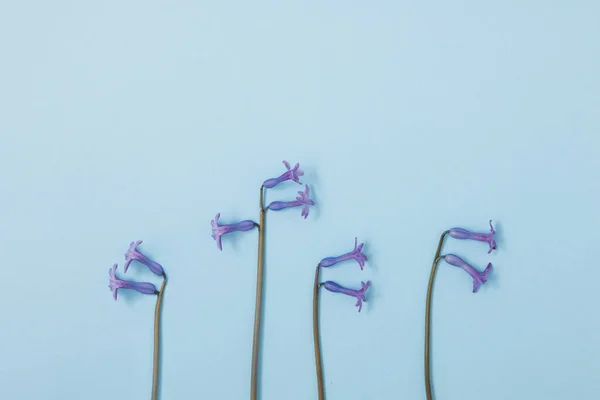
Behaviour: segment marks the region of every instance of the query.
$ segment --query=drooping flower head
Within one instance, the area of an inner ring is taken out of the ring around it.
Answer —
[[[365,263],[368,259],[366,255],[361,251],[365,243],[358,244],[356,236],[355,238],[355,245],[354,250],[348,253],[335,257],[328,257],[323,259],[319,264],[322,267],[330,267],[339,262],[345,261],[346,260],[353,259],[357,261],[362,271]]]
[[[143,254],[137,250],[137,245],[138,246],[144,242],[140,240],[135,242],[131,242],[128,250],[125,256],[124,272],[127,272],[128,268],[132,261],[138,261],[143,264],[147,266],[151,271],[157,275],[164,276],[164,270],[162,266],[158,263],[150,259]]]
[[[248,231],[259,225],[251,220],[245,220],[237,223],[231,224],[219,224],[220,213],[217,213],[214,220],[211,221],[212,231],[212,238],[216,240],[219,250],[222,250],[222,244],[221,239],[222,235],[233,232],[238,231]]]
[[[487,275],[492,270],[492,265],[490,262],[482,273],[478,271],[458,256],[451,254],[443,256],[444,260],[449,264],[461,268],[471,276],[473,280],[473,293],[477,292],[480,286],[487,282]]]
[[[314,201],[310,199],[310,190],[308,186],[309,185],[305,185],[305,191],[298,191],[299,196],[296,197],[296,201],[286,201],[288,202],[280,201],[275,201],[269,204],[266,208],[274,211],[278,211],[286,208],[297,207],[301,206],[302,208],[301,216],[306,219],[309,213],[309,206],[313,206],[315,205]]]
[[[144,294],[158,294],[158,292],[153,284],[148,282],[138,282],[119,279],[116,275],[116,272],[118,265],[114,264],[112,268],[109,271],[109,287],[113,294],[115,300],[117,300],[117,295],[118,289],[132,289]]]
[[[299,177],[305,173],[299,169],[299,165],[297,162],[293,169],[288,162],[284,160],[283,163],[287,169],[287,171],[278,177],[269,179],[263,182],[263,187],[268,188],[272,188],[281,183],[288,180],[291,180],[299,184],[301,184]]]
[[[337,293],[341,293],[350,296],[355,297],[357,300],[356,306],[359,312],[362,310],[362,303],[367,301],[366,298],[366,292],[370,285],[370,281],[365,282],[361,282],[361,289],[350,289],[343,287],[336,283],[332,281],[327,281],[321,284],[326,289],[332,292]]]
[[[478,241],[487,242],[490,248],[488,254],[496,249],[496,244],[494,236],[495,232],[494,228],[492,224],[492,220],[489,221],[490,225],[491,231],[490,233],[481,233],[471,232],[462,228],[453,228],[448,231],[448,234],[452,237],[456,239],[469,240],[474,240]]]

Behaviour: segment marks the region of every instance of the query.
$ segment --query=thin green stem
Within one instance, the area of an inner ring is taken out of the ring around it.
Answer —
[[[158,400],[159,380],[160,347],[160,335],[161,327],[160,323],[161,319],[161,313],[162,301],[167,281],[167,277],[164,273],[164,279],[159,292],[158,291],[156,306],[155,310],[154,329],[154,349],[153,370],[152,393],[152,400]]]
[[[252,355],[251,386],[251,400],[257,400],[258,384],[259,349],[261,329],[262,311],[263,289],[264,261],[264,249],[265,221],[265,211],[263,197],[264,187],[260,187],[260,220],[258,228],[259,232],[258,245],[257,280],[254,328]]]
[[[446,231],[441,234],[431,270],[427,292],[425,324],[425,346],[424,350],[425,372],[425,384],[427,400],[432,400],[433,398],[431,380],[430,351],[430,345],[431,331],[430,327],[431,321],[431,305],[433,286],[439,260],[445,237],[449,233]]]
[[[318,387],[318,400],[324,400],[325,396],[324,393],[324,389],[322,365],[322,359],[320,342],[319,323],[319,290],[320,286],[319,282],[320,264],[316,268],[313,292],[313,331],[315,355],[316,372]]]

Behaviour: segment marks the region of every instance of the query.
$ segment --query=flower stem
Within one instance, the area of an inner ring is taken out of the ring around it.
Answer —
[[[425,345],[424,349],[425,373],[425,384],[427,400],[431,400],[433,399],[431,383],[430,351],[430,340],[431,332],[430,328],[431,316],[431,303],[434,280],[444,240],[449,231],[444,231],[441,236],[439,242],[434,259],[431,272],[427,291],[425,325]]]
[[[260,191],[260,220],[258,228],[259,232],[258,247],[257,278],[256,295],[254,330],[252,356],[251,385],[251,400],[257,400],[258,382],[259,349],[261,328],[262,312],[263,288],[264,253],[265,218],[265,211],[263,197],[264,186],[261,186]]]
[[[320,341],[319,326],[319,282],[320,264],[316,268],[314,284],[313,301],[313,331],[315,355],[316,372],[317,376],[318,390],[318,400],[324,400],[324,387],[323,380],[322,361]]]
[[[155,311],[154,328],[154,348],[153,371],[152,394],[151,400],[158,400],[159,378],[159,372],[160,350],[160,329],[161,309],[163,296],[165,289],[167,281],[167,277],[165,273],[163,273],[164,279],[159,292],[158,293]]]

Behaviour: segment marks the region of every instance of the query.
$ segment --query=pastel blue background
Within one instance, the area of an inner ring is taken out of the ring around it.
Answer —
[[[433,369],[437,399],[593,399],[600,390],[598,266],[600,112],[600,6],[594,1],[421,2],[413,1],[252,2],[132,1],[18,1],[0,5],[0,253],[3,277],[0,340],[0,399],[149,399],[154,298],[128,293],[115,302],[107,288],[109,266],[122,260],[130,240],[144,239],[143,250],[165,266],[171,278],[164,302],[162,399],[248,399],[256,266],[256,231],[225,237],[221,253],[210,236],[210,221],[219,210],[224,222],[258,217],[258,189],[262,180],[283,173],[282,159],[301,163],[318,204],[305,222],[297,210],[268,214],[264,333],[260,399],[316,399],[311,317],[313,268],[321,258],[350,250],[357,234],[371,260],[363,272],[352,262],[324,272],[324,277],[352,287],[369,278],[373,283],[367,306],[359,315],[350,297],[322,293],[322,335],[327,400],[424,399],[422,356],[425,292],[433,254],[440,232],[454,226],[486,231],[489,217],[497,223],[499,251],[488,257],[486,244],[452,241],[445,247],[482,269],[490,260],[495,266],[489,283],[474,295],[467,274],[446,264],[440,266],[434,298]],[[293,198],[299,186],[289,182],[268,193],[268,200]],[[160,282],[137,265],[126,275]]]

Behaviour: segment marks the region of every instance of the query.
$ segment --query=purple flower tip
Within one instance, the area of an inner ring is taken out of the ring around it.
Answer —
[[[109,289],[113,292],[113,296],[116,302],[117,298],[117,290],[119,289],[118,284],[118,279],[116,276],[116,270],[118,266],[119,265],[115,263],[111,269],[109,269]]]
[[[221,237],[225,234],[237,231],[248,231],[259,225],[253,221],[249,220],[245,220],[234,224],[226,224],[220,225],[219,223],[220,213],[217,213],[214,220],[211,221],[212,233],[212,238],[216,240],[218,248],[222,251],[222,242]]]
[[[291,180],[299,184],[301,184],[299,177],[304,175],[303,171],[299,169],[299,163],[295,164],[294,168],[290,168],[290,164],[286,161],[284,159],[283,163],[290,174],[290,180]]]
[[[489,254],[494,250],[496,250],[497,246],[495,240],[495,230],[492,224],[492,219],[490,219],[489,222],[491,231],[490,236],[491,234],[491,239],[489,242],[490,250],[489,248],[488,254]]]
[[[315,205],[314,201],[310,199],[310,190],[308,186],[309,185],[305,185],[305,191],[300,191],[298,192],[299,196],[296,198],[298,202],[302,205],[302,209],[301,216],[305,218],[306,219],[309,213],[309,206],[313,206]]]
[[[131,244],[128,250],[125,254],[126,262],[125,260],[124,268],[124,272],[126,273],[128,269],[131,262],[135,260],[135,253],[137,250],[137,246],[143,243],[143,240],[137,240],[139,241],[129,243]]]
[[[221,237],[223,233],[220,231],[218,222],[220,217],[220,213],[217,213],[215,217],[211,222],[212,232],[212,237],[217,243],[218,248],[222,251],[222,248]]]

